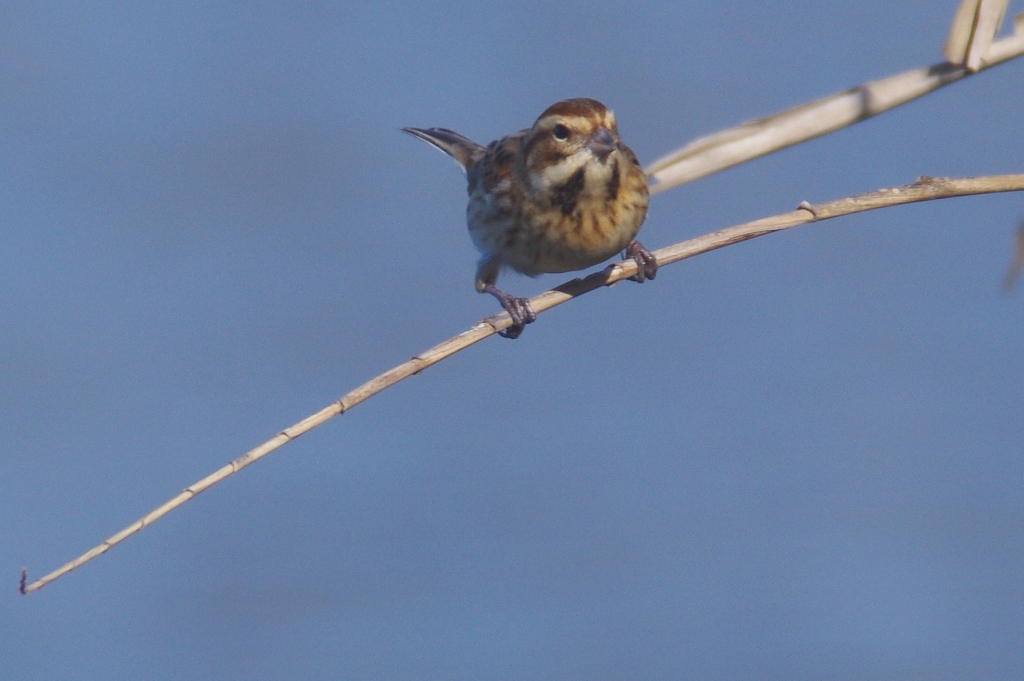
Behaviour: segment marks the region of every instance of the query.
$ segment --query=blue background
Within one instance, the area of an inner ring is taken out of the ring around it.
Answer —
[[[26,599],[15,592],[21,566],[36,578],[85,551],[191,483],[371,377],[494,313],[496,303],[471,287],[476,255],[464,229],[465,180],[450,162],[397,128],[447,126],[482,142],[529,125],[554,100],[593,96],[616,110],[622,135],[646,164],[695,137],[887,75],[938,62],[955,1],[723,3],[6,3],[0,11],[0,570],[0,662],[5,679],[738,679],[1019,678],[1024,665],[1024,294],[1001,291],[1024,195],[985,196],[891,209],[805,227],[725,249],[664,269],[655,282],[600,291],[542,316],[516,343],[493,338],[374,398],[211,490],[95,561]],[[934,176],[1024,172],[1024,60],[997,67],[870,121],[655,197],[641,238],[651,249],[797,206]],[[505,288],[532,295],[565,279],[504,276]]]

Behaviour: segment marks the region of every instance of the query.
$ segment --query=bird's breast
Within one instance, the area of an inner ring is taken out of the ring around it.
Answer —
[[[583,166],[563,176],[545,192],[530,191],[512,175],[500,192],[485,190],[485,183],[479,181],[471,189],[467,218],[470,233],[476,247],[486,256],[499,258],[501,262],[524,274],[532,275],[580,270],[605,261],[624,249],[636,235],[645,218],[648,200],[646,179],[638,168],[639,178],[630,176],[631,166],[618,166],[624,159],[616,158],[600,168]]]

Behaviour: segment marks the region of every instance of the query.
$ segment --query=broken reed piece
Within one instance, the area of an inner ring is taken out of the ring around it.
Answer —
[[[988,55],[996,35],[1002,23],[1009,0],[964,0],[958,8],[942,53],[952,63],[965,66],[969,71],[974,72],[980,69],[983,62]]]
[[[974,72],[1018,54],[1024,46],[1024,12],[1014,17],[1011,35],[998,40],[996,38],[1003,23],[1009,0],[963,0],[957,11],[943,53],[951,63],[962,65],[969,71]]]
[[[975,72],[986,66],[999,62],[1019,51],[1024,45],[1024,13],[1017,15],[1014,19],[1011,35],[998,40],[996,38],[1003,23],[1009,0],[963,0],[956,13],[943,53],[951,63],[962,65],[970,72]]]

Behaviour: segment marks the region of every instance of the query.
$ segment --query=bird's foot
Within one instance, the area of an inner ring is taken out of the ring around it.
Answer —
[[[626,249],[626,256],[633,259],[637,265],[637,274],[628,278],[641,284],[648,279],[655,279],[658,269],[658,265],[655,256],[650,252],[638,241],[634,239],[629,244]]]
[[[494,296],[508,313],[512,319],[513,323],[510,327],[497,333],[505,338],[514,339],[520,336],[526,325],[535,321],[536,315],[529,303],[529,299],[516,297],[499,289],[492,283],[485,286],[484,291]]]

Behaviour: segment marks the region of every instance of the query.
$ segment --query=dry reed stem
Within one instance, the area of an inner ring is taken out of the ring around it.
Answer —
[[[185,489],[179,494],[87,552],[27,586],[27,572],[23,569],[20,588],[23,595],[35,591],[96,557],[197,495],[285,444],[393,385],[510,326],[511,318],[503,312],[478,323],[470,329],[439,344],[367,382],[318,412],[282,431],[274,437]],[[746,240],[804,224],[885,207],[960,196],[1024,190],[1024,174],[961,179],[921,177],[912,185],[881,190],[815,205],[804,202],[794,211],[727,228],[655,251],[657,262],[662,266]],[[633,260],[616,263],[581,279],[574,279],[531,299],[531,305],[538,314],[586,293],[633,276],[638,268]]]
[[[654,182],[650,192],[658,193],[767,154],[829,133],[877,115],[987,68],[1024,54],[1024,15],[1018,16],[1014,24],[1015,34],[994,42],[1007,0],[965,0],[954,21],[946,51],[961,58],[891,76],[760,119],[755,120],[694,140],[683,147],[651,163],[645,170]],[[975,21],[975,11],[984,13]]]

